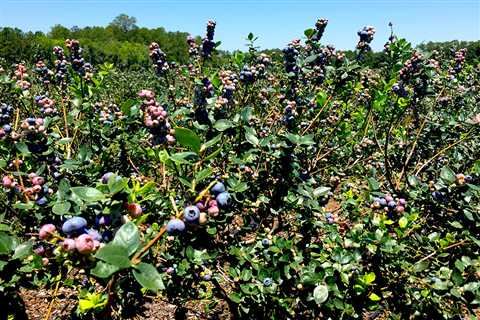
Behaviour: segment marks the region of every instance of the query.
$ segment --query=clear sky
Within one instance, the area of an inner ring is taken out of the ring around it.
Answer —
[[[217,20],[216,39],[222,41],[221,49],[227,50],[244,49],[246,35],[251,32],[260,37],[257,44],[264,48],[281,48],[292,39],[302,37],[304,30],[313,26],[317,18],[328,18],[329,23],[324,36],[324,43],[334,44],[337,49],[352,49],[357,41],[356,31],[366,25],[376,26],[377,34],[371,46],[377,50],[381,49],[389,34],[388,22],[392,20],[396,34],[416,44],[425,41],[480,40],[480,0],[327,0],[193,0],[18,0],[0,0],[0,26],[18,27],[23,30],[34,31],[47,31],[56,23],[67,27],[80,26],[107,25],[117,14],[124,13],[136,17],[140,27],[157,27],[161,26],[170,31],[184,31],[196,35],[203,35],[205,31],[205,24],[208,19]]]

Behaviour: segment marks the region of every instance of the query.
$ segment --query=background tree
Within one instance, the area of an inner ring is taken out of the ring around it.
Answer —
[[[134,17],[132,17],[125,14],[119,14],[110,24],[110,26],[116,27],[120,29],[125,32],[131,31],[136,29],[139,27],[136,25],[137,19]]]

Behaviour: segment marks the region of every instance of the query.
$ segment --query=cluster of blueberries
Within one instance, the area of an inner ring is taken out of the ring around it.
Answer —
[[[466,175],[462,173],[458,173],[455,177],[455,182],[457,186],[464,186],[465,184],[472,183],[474,179],[471,175]],[[443,203],[447,203],[448,201],[448,197],[446,193],[439,190],[434,190],[434,188],[432,187],[433,190],[431,194],[433,199],[438,202]]]
[[[283,121],[288,128],[292,128],[294,124],[296,113],[297,115],[296,108],[296,102],[294,101],[289,101],[288,100],[287,105],[284,110]]]
[[[149,90],[141,90],[138,95],[142,98],[144,98],[142,105],[144,112],[144,122],[145,126],[149,128],[151,133],[153,137],[153,143],[157,145],[167,143],[172,144],[175,142],[174,131],[169,122],[167,117],[168,115],[165,106],[162,106],[156,101],[154,92]]]
[[[0,139],[4,137],[12,131],[11,122],[14,110],[13,106],[3,103],[1,104],[0,105],[0,126],[1,124],[0,131]]]
[[[238,81],[237,76],[235,73],[229,70],[223,70],[219,72],[219,77],[221,81],[222,85],[222,95],[217,99],[216,103],[216,107],[220,107],[229,103],[233,100],[233,95],[236,88],[236,85]]]
[[[160,44],[153,42],[149,45],[149,55],[155,69],[156,75],[160,76],[164,75],[167,70],[169,69],[169,65],[166,58],[166,54],[161,50],[159,45]]]
[[[210,57],[216,45],[214,41],[213,41],[216,24],[216,22],[212,20],[207,21],[206,35],[202,40],[202,53],[203,57]]]
[[[35,64],[34,72],[36,72],[39,76],[41,80],[44,85],[49,85],[51,81],[52,75],[53,77],[53,72],[47,68],[47,67],[43,61],[41,60]]]
[[[258,56],[255,64],[251,66],[247,65],[244,65],[239,75],[239,79],[244,83],[249,84],[253,83],[255,80],[265,75],[266,67],[272,62],[269,56],[263,53]]]
[[[28,176],[31,186],[29,187],[22,186],[13,176],[8,175],[2,176],[2,184],[4,188],[12,190],[23,193],[28,199],[33,198],[36,204],[40,206],[45,206],[48,202],[47,196],[53,194],[53,190],[46,184],[44,178],[34,173],[30,173]]]
[[[47,141],[48,143],[47,137],[45,123],[44,119],[39,117],[38,118],[30,117],[21,122],[20,126],[21,130],[21,134],[14,132],[11,133],[11,138],[14,140],[20,139],[22,137],[26,139],[26,143],[30,152],[39,154],[44,152],[48,150]]]
[[[31,87],[31,83],[24,79],[28,78],[27,69],[25,65],[21,63],[15,65],[14,78],[17,80],[15,85],[23,90],[27,90]]]
[[[359,40],[357,44],[357,49],[358,49],[363,52],[370,51],[371,49],[369,44],[373,41],[374,35],[376,31],[374,27],[372,26],[366,26],[357,32],[358,37],[359,35]]]
[[[455,62],[453,69],[451,73],[459,73],[462,69],[463,64],[464,64],[467,52],[467,48],[463,48],[455,52],[454,59],[454,64]]]
[[[60,47],[60,46],[56,46],[53,48],[53,52],[57,58],[54,63],[55,65],[55,79],[58,85],[59,84],[64,84],[67,76],[67,67],[68,63],[65,56],[63,48]]]
[[[418,52],[414,52],[411,58],[409,59],[405,62],[403,67],[399,72],[400,79],[403,81],[407,81],[413,77],[420,72],[422,65],[423,58],[422,54]]]
[[[185,223],[192,225],[205,224],[207,221],[207,215],[214,217],[218,216],[220,209],[228,207],[231,203],[231,196],[226,190],[225,186],[222,182],[218,182],[212,187],[211,191],[215,198],[214,200],[202,201],[184,208],[183,219],[173,218],[166,224],[166,230],[169,235],[175,235],[183,233],[187,227]]]
[[[401,97],[407,96],[407,91],[405,87],[405,83],[406,83],[411,79],[415,77],[420,71],[422,67],[423,57],[419,52],[414,52],[411,58],[407,60],[402,68],[399,72],[400,81],[396,83],[392,86],[392,91],[397,95]]]
[[[45,241],[60,240],[59,244],[61,249],[69,253],[77,252],[83,255],[85,255],[95,252],[101,245],[101,241],[103,241],[102,235],[96,230],[87,228],[87,221],[82,217],[77,216],[67,219],[63,224],[61,230],[66,236],[65,238],[58,236],[56,226],[52,224],[46,224],[41,227],[39,231],[39,238]],[[35,253],[41,256],[45,256],[46,252],[44,246],[40,244],[35,248]],[[47,259],[43,264],[48,264],[48,258]]]
[[[198,46],[194,38],[191,35],[187,36],[187,37],[186,41],[189,47],[189,55],[192,57],[194,57],[198,55],[199,51]]]
[[[87,78],[91,78],[92,74],[92,67],[88,62],[87,64],[82,56],[83,51],[78,40],[72,39],[68,39],[64,41],[66,46],[70,52],[70,60],[73,70],[77,72],[78,74]]]
[[[99,112],[99,120],[102,124],[107,125],[111,125],[115,119],[116,117],[120,119],[124,119],[124,114],[116,104],[111,104],[107,106],[105,106],[101,103],[97,103],[94,105],[96,113],[97,112]]]
[[[320,41],[320,40],[322,37],[328,23],[328,20],[326,19],[318,19],[315,25],[315,29],[316,33],[312,36],[311,40],[314,41]]]
[[[405,210],[407,203],[405,199],[403,198],[394,199],[391,195],[387,195],[384,197],[377,197],[373,199],[373,203],[371,204],[371,208],[376,209],[382,209],[382,207],[385,212],[391,212],[395,211],[398,213],[403,213]]]
[[[296,47],[295,43],[290,43],[287,47],[282,50],[282,51],[284,55],[284,61],[285,69],[287,73],[291,73],[298,74],[299,70],[299,68],[297,65],[297,58],[299,54],[299,52]]]
[[[51,115],[55,113],[56,113],[55,103],[53,99],[51,99],[45,95],[40,95],[35,97],[35,103],[40,107],[40,111],[46,115]]]

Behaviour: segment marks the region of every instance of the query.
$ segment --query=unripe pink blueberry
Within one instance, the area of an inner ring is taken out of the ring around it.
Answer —
[[[134,218],[139,217],[142,213],[143,211],[140,205],[136,203],[132,203],[127,205],[127,210]]]
[[[199,202],[195,204],[196,206],[200,211],[204,211],[206,208],[205,204],[203,202]]]
[[[42,259],[42,264],[43,266],[47,266],[49,263],[49,259],[45,257],[43,258]]]
[[[208,209],[208,214],[214,217],[218,215],[219,213],[219,208],[217,206],[213,206]]]
[[[93,237],[87,234],[83,234],[81,235],[75,239],[75,246],[79,253],[84,254],[88,254],[94,251],[95,249],[95,244],[93,239]]]
[[[208,204],[209,207],[217,207],[218,205],[216,200],[210,200]]]
[[[44,184],[45,182],[44,178],[39,176],[37,176],[32,178],[32,183],[33,185],[37,185],[40,186]]]
[[[52,224],[44,224],[40,229],[39,234],[39,238],[43,240],[49,239],[56,230],[56,227]]]
[[[400,205],[401,206],[397,206],[396,209],[396,211],[399,213],[403,213],[405,209],[404,207]]]
[[[76,249],[76,241],[73,239],[67,238],[63,240],[62,247],[65,251],[72,252]]]
[[[5,188],[10,188],[12,186],[12,182],[13,182],[11,178],[8,176],[4,176],[2,179],[2,183]]]
[[[388,195],[385,197],[385,200],[388,202],[386,203],[390,202],[394,200],[392,196]]]

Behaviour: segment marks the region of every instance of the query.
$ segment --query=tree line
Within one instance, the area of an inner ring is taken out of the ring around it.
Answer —
[[[188,60],[188,46],[185,40],[189,33],[183,32],[170,32],[161,27],[152,29],[137,27],[135,18],[122,14],[114,19],[107,27],[98,26],[81,28],[77,27],[67,28],[61,25],[54,25],[48,33],[38,32],[25,32],[17,28],[4,27],[0,29],[0,56],[2,64],[11,64],[21,61],[32,63],[42,60],[49,61],[53,59],[52,48],[58,45],[63,46],[65,39],[71,38],[78,39],[85,51],[83,56],[95,66],[107,62],[114,63],[119,69],[142,69],[150,66],[147,45],[154,41],[160,44],[161,48],[167,55],[168,60],[186,64]],[[431,51],[435,50],[446,56],[451,55],[453,51],[464,47],[468,49],[467,59],[468,63],[478,64],[480,60],[480,41],[451,41],[449,42],[431,42],[420,44],[418,48],[424,50]],[[383,61],[384,56],[382,52],[372,52],[368,57],[366,63],[372,66],[376,66]],[[267,50],[277,59],[281,59],[282,55],[280,49],[276,50]],[[216,59],[221,59],[231,53],[222,51],[221,50]],[[346,51],[347,56],[355,57],[354,51]],[[198,42],[202,40],[197,37]]]

